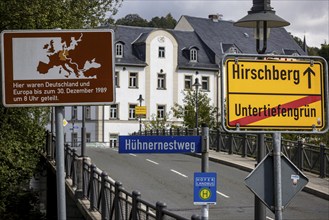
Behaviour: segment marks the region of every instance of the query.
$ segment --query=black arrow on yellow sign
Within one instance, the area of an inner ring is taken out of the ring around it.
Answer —
[[[311,79],[312,75],[315,76],[315,72],[309,67],[304,71],[303,75],[304,75],[308,74],[308,87],[310,90],[311,86]]]

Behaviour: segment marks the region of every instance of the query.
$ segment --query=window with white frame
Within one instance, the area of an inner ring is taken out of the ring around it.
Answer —
[[[85,119],[90,120],[91,118],[91,106],[85,106]]]
[[[165,105],[158,105],[157,108],[157,116],[159,119],[163,119],[165,116]]]
[[[110,112],[110,117],[108,118],[113,119],[118,119],[118,106],[117,104],[113,104],[111,105],[110,106],[110,110],[109,114]]]
[[[137,72],[130,72],[129,75],[129,88],[137,88],[138,86],[138,76]]]
[[[135,111],[135,107],[138,105],[134,104],[130,104],[129,106],[128,119],[136,119]]]
[[[205,91],[209,91],[209,77],[202,77],[201,80],[201,89]]]
[[[111,142],[109,143],[111,148],[117,147],[118,143],[118,135],[116,134],[110,134],[109,141]]]
[[[72,120],[76,120],[77,119],[78,111],[77,106],[72,106],[71,117]]]
[[[158,73],[157,86],[158,89],[166,89],[166,74],[160,73]]]
[[[165,58],[165,47],[159,47],[158,50],[158,57],[161,58]]]
[[[117,43],[116,46],[116,57],[118,58],[122,58],[123,56],[123,44],[121,43]]]
[[[115,87],[120,87],[119,84],[119,73],[120,72],[116,71],[114,77],[114,83]]]
[[[187,89],[191,89],[192,87],[192,76],[190,75],[185,75],[184,84],[184,88]]]
[[[197,62],[198,58],[197,60],[198,56],[198,52],[197,49],[194,48],[190,50],[190,61],[193,62]]]

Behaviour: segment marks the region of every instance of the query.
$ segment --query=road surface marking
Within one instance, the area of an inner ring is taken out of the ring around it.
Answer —
[[[130,153],[129,155],[136,157],[138,156],[135,154]]]
[[[160,164],[156,162],[149,159],[146,159],[147,161],[157,165],[158,165]]]
[[[186,175],[179,172],[175,170],[171,169],[171,171],[186,178],[188,178],[188,176],[186,176]]]
[[[113,151],[117,151],[118,153],[118,149],[114,148],[112,148]]]
[[[273,218],[266,216],[266,219],[271,220],[275,220]]]
[[[216,191],[216,193],[226,198],[230,198],[230,197],[218,191]]]

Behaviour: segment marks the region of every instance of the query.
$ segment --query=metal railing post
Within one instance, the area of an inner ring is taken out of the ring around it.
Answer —
[[[325,178],[326,176],[326,163],[325,159],[326,161],[325,149],[325,145],[321,143],[320,146],[320,153],[319,157],[320,161],[320,178]]]
[[[65,154],[64,156],[65,172],[65,177],[66,179],[70,177],[69,168],[70,170],[69,158],[68,160],[69,154],[69,147],[68,149],[67,145],[65,145],[65,149],[64,150]]]
[[[166,203],[161,202],[157,201],[159,202],[156,202],[156,220],[162,220],[163,216],[163,208],[164,210],[167,206]]]
[[[106,196],[105,188],[106,184],[106,178],[108,175],[107,173],[103,171],[101,175],[101,190],[100,194],[101,198],[101,219],[103,220],[107,220],[108,218],[107,219],[109,212],[108,214],[108,209],[106,199],[107,199]]]
[[[303,144],[301,140],[298,140],[297,153],[297,165],[300,170],[303,170]]]
[[[117,181],[115,183],[115,189],[114,206],[115,218],[113,219],[118,220],[122,219],[120,217],[120,192],[122,187],[122,183]]]
[[[220,152],[221,148],[221,134],[218,128],[216,131],[216,143],[217,141],[216,150],[218,152]]]
[[[132,205],[131,216],[131,220],[136,220],[140,219],[138,217],[138,207],[139,203],[138,200],[141,196],[141,193],[137,191],[133,191],[132,194]]]
[[[229,152],[227,153],[232,154],[233,154],[233,143],[234,145],[233,138],[233,134],[230,134],[229,137]]]
[[[243,134],[242,149],[242,157],[246,157],[247,155],[247,134]]]
[[[77,180],[76,171],[76,149],[73,149],[72,152],[71,162],[70,175],[71,179],[72,177],[72,181],[74,188],[77,184],[77,182],[76,178]]]
[[[95,211],[96,203],[95,189],[94,184],[94,177],[96,169],[97,169],[95,164],[92,164],[91,166],[90,181],[89,185],[90,189],[90,207],[91,211]]]
[[[83,199],[87,199],[88,197],[88,183],[87,176],[85,174],[85,164],[89,164],[87,165],[89,166],[91,159],[88,157],[86,157],[82,159],[82,187]],[[91,176],[91,171],[90,174]],[[90,182],[89,183],[90,185]]]

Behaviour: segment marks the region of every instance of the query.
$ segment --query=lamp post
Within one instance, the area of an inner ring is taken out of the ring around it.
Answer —
[[[269,28],[277,28],[287,26],[291,24],[275,14],[275,12],[270,4],[270,0],[253,0],[253,6],[246,16],[234,23],[235,26],[241,27],[254,28],[255,30],[256,46],[256,50],[258,54],[265,54],[267,47],[267,40],[269,32]],[[278,188],[281,188],[281,173],[280,169],[277,173],[278,175],[275,179],[275,203],[276,208],[275,217],[276,220],[282,220],[282,196]],[[256,195],[255,197],[255,214],[254,219],[257,220],[262,219],[266,219],[266,207]],[[265,151],[264,134],[258,134],[258,144],[257,163],[259,164],[265,156]],[[280,166],[281,161],[280,155],[278,155],[276,159],[274,159],[274,167]],[[278,135],[273,134],[273,139],[277,138]],[[260,49],[261,43],[261,39],[263,41],[263,45]],[[274,154],[280,154],[280,152],[273,152]],[[277,150],[280,148],[276,147],[274,148]]]
[[[234,23],[235,26],[241,27],[254,28],[256,32],[256,49],[259,54],[264,54],[267,48],[267,38],[269,28],[275,28],[282,27],[290,25],[290,23],[279,17],[280,16],[275,15],[275,11],[271,9],[273,9],[270,4],[270,0],[253,0],[253,6],[246,16]],[[260,50],[260,42],[263,37],[263,46]]]
[[[195,116],[195,126],[197,135],[199,135],[198,126],[198,88],[202,85],[199,83],[199,79],[197,78],[195,78],[195,81],[193,85],[191,86],[195,87],[196,91],[195,98],[195,109],[196,107]]]
[[[142,101],[144,101],[144,100],[141,94],[140,94],[138,99],[137,99],[139,102],[139,106],[142,106]],[[141,136],[141,127],[142,129],[141,120],[141,116],[139,116],[139,133]]]

